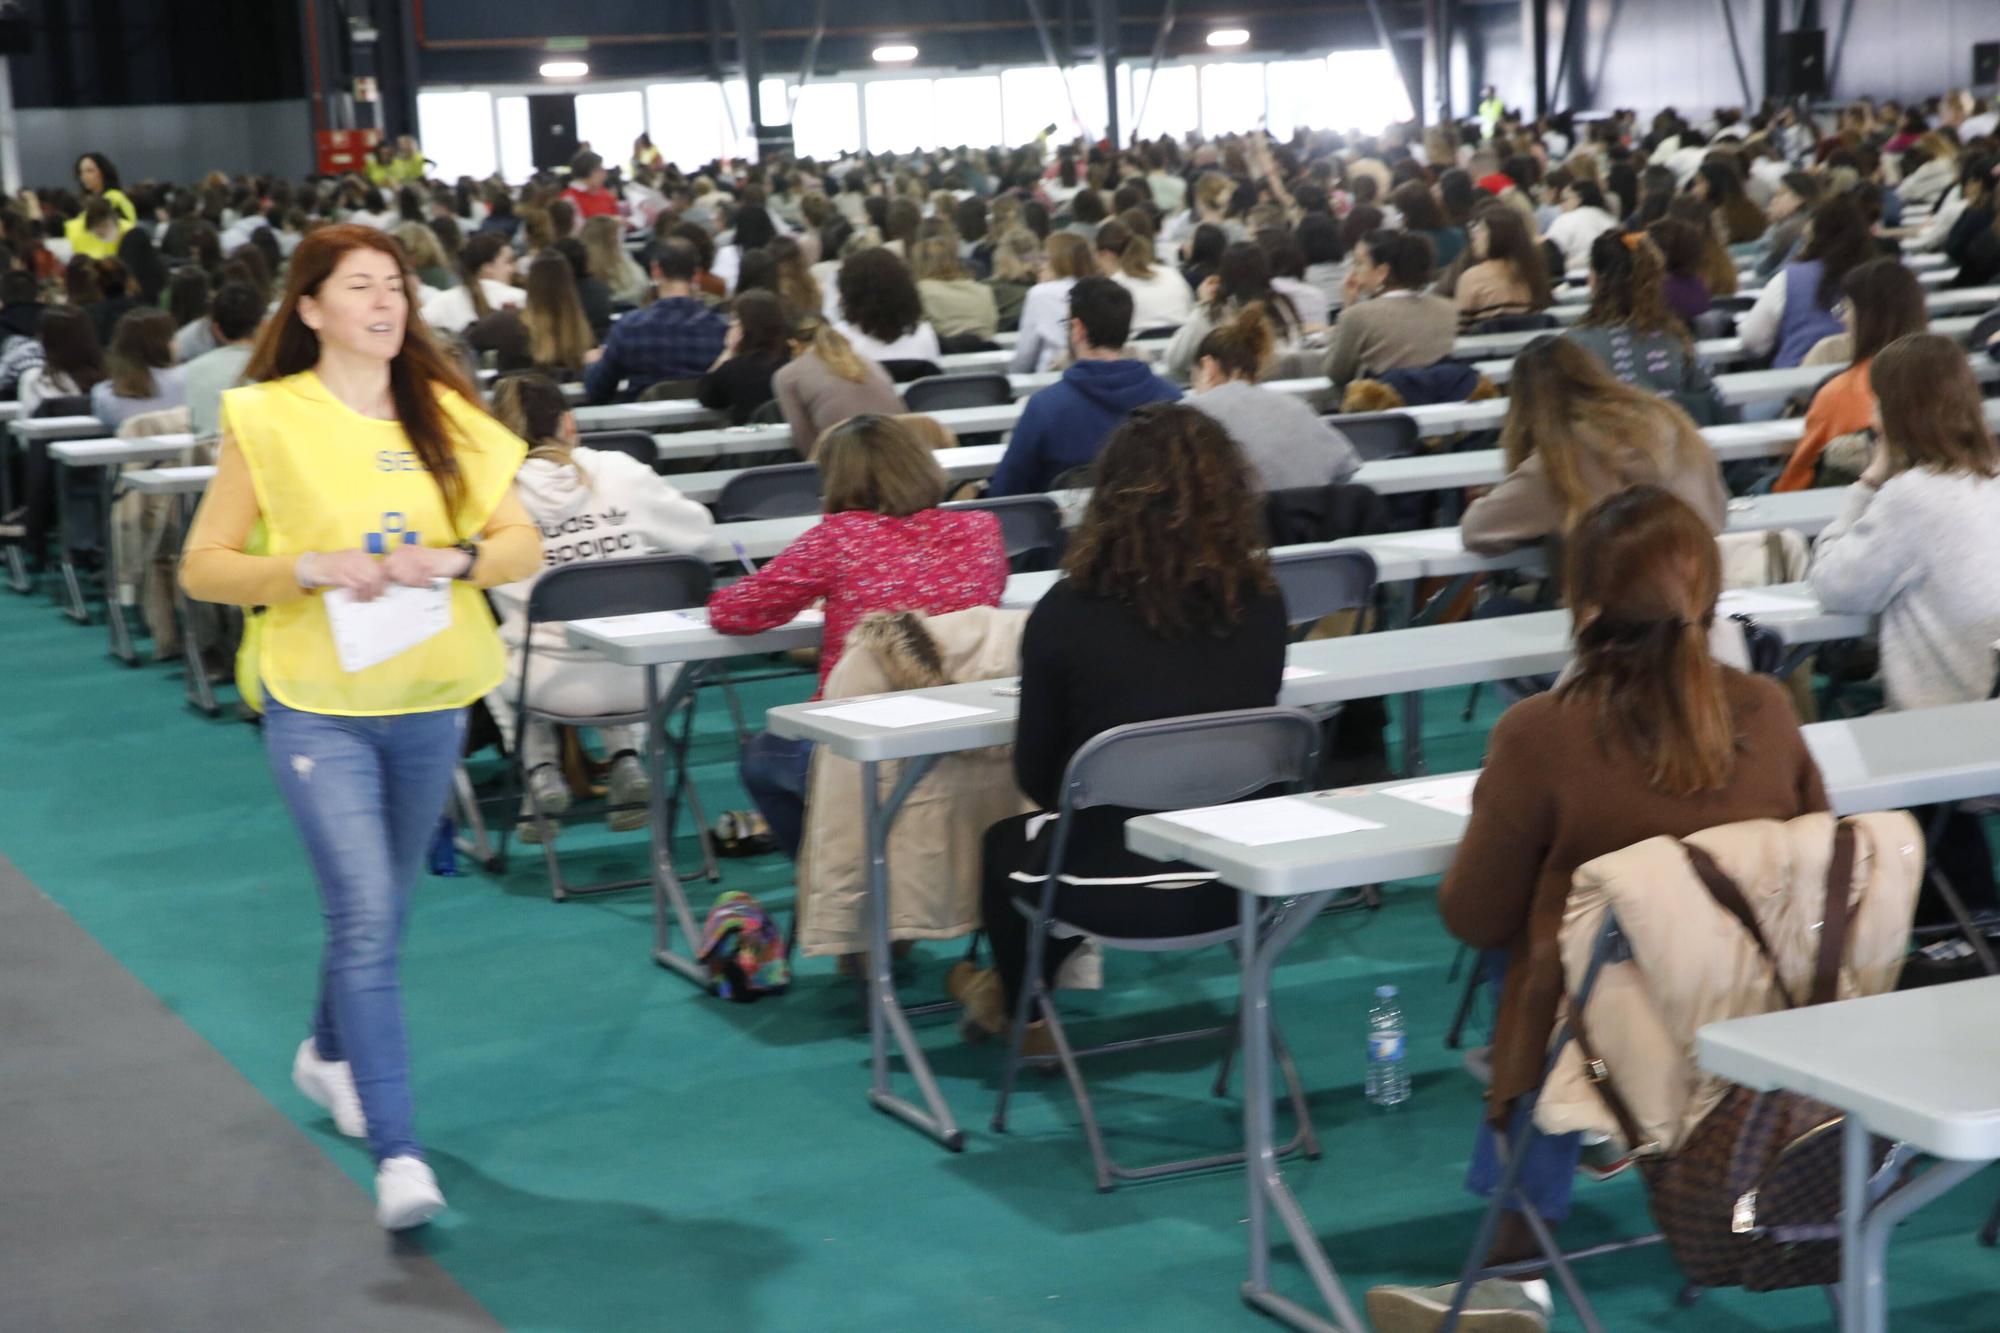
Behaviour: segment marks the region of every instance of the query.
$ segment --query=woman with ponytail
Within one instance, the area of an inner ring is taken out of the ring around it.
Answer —
[[[1260,492],[1304,488],[1348,481],[1362,461],[1350,441],[1298,397],[1257,385],[1275,358],[1276,336],[1262,308],[1252,305],[1209,333],[1198,346],[1192,384],[1195,392],[1184,401],[1220,422],[1250,464],[1253,481]]]
[[[863,358],[831,322],[815,313],[793,319],[787,337],[792,357],[771,379],[777,403],[791,432],[793,445],[801,458],[810,458],[822,433],[850,417],[866,414],[898,415],[906,409],[891,379],[878,362]]]
[[[1618,381],[1596,357],[1568,338],[1550,337],[1533,342],[1516,360],[1510,384],[1509,408],[1500,439],[1508,476],[1466,510],[1460,526],[1467,550],[1493,555],[1543,539],[1565,537],[1587,510],[1610,494],[1639,483],[1663,486],[1689,505],[1714,535],[1725,525],[1727,497],[1713,453],[1685,411],[1648,391]]]
[[[1134,307],[1131,328],[1134,333],[1181,326],[1193,311],[1194,293],[1179,272],[1156,262],[1152,239],[1115,220],[1099,228],[1096,241],[1098,262],[1102,273],[1131,293]]]
[[[1564,987],[1559,935],[1573,874],[1588,861],[1654,837],[1683,837],[1709,827],[1754,819],[1789,819],[1828,808],[1826,797],[1790,701],[1776,682],[1721,666],[1711,658],[1707,641],[1722,577],[1717,547],[1708,521],[1663,488],[1636,485],[1584,511],[1570,533],[1566,571],[1577,656],[1556,688],[1513,705],[1495,726],[1454,863],[1439,888],[1440,915],[1451,934],[1486,954],[1499,994],[1490,1057],[1492,1078],[1466,1181],[1471,1193],[1489,1195],[1501,1175],[1496,1135],[1517,1120],[1517,1100],[1538,1085]],[[1577,1135],[1535,1135],[1529,1139],[1520,1186],[1542,1220],[1554,1226],[1566,1218],[1580,1147]],[[1546,1282],[1482,1281],[1474,1291],[1467,1326],[1545,1327],[1549,1306]],[[1444,1314],[1455,1288],[1381,1287],[1368,1293],[1368,1313],[1375,1327],[1416,1328],[1424,1314]],[[1509,1211],[1485,1260],[1492,1265],[1539,1256],[1529,1225]]]
[[[1712,378],[1697,356],[1687,328],[1665,303],[1663,255],[1648,237],[1639,233],[1608,233],[1593,244],[1590,259],[1590,305],[1583,319],[1563,336],[1592,353],[1621,382],[1658,394],[1674,395],[1696,417],[1712,419],[1717,405]]]
[[[490,315],[497,309],[522,307],[526,302],[525,294],[514,285],[515,261],[512,246],[497,232],[480,232],[465,243],[458,256],[459,285],[425,300],[421,313],[426,324],[441,332],[457,334]]]

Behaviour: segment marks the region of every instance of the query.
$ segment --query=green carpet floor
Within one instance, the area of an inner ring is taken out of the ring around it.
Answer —
[[[425,880],[412,917],[404,968],[421,1134],[453,1206],[424,1244],[496,1317],[517,1330],[1252,1329],[1265,1326],[1236,1297],[1244,1265],[1243,1182],[1232,1173],[1095,1193],[1072,1105],[1058,1085],[1032,1078],[1009,1135],[988,1133],[998,1053],[960,1045],[941,1019],[920,1029],[970,1142],[954,1156],[867,1107],[865,1039],[857,997],[824,960],[806,963],[791,995],[745,1007],[709,999],[650,963],[644,894],[555,906],[545,898],[538,859],[518,856],[510,875]],[[125,669],[104,656],[102,631],[77,628],[42,601],[0,594],[0,638],[13,697],[0,723],[0,849],[351,1173],[363,1221],[368,1162],[289,1087],[288,1067],[308,1014],[320,937],[313,890],[250,727],[193,715],[170,668]],[[1454,948],[1435,920],[1430,884],[1393,886],[1382,911],[1317,922],[1280,970],[1279,1013],[1306,1079],[1327,1157],[1288,1172],[1356,1300],[1376,1281],[1440,1281],[1457,1268],[1477,1213],[1460,1186],[1479,1095],[1441,1040],[1456,994],[1445,978]],[[1996,1187],[1986,1174],[1905,1226],[1891,1254],[1896,1329],[1994,1329],[2000,1258],[1971,1237]],[[1099,1068],[1100,1109],[1116,1147],[1140,1158],[1232,1143],[1235,1103],[1207,1097],[1207,1053],[1185,1048],[1127,1057]],[[1590,1262],[1581,1271],[1611,1330],[1820,1329],[1828,1319],[1819,1293],[1711,1293],[1691,1310],[1674,1307],[1675,1273],[1658,1249]],[[1110,962],[1107,991],[1075,1000],[1084,1033],[1136,1032],[1161,1018],[1226,1014],[1235,990],[1227,956]],[[1407,1107],[1378,1113],[1360,1096],[1364,1010],[1371,987],[1400,983],[1411,1016],[1415,1093]],[[1636,1180],[1578,1186],[1578,1211],[1564,1233],[1574,1244],[1644,1226]],[[720,697],[705,699],[697,776],[711,811],[742,804]],[[1484,727],[1460,728],[1456,690],[1429,708],[1434,771],[1476,764]],[[725,883],[789,905],[788,870],[772,860],[726,863]],[[905,996],[934,1000],[955,950],[939,946],[911,960]],[[746,688],[752,709],[803,695],[804,678]],[[1282,1257],[1280,1283],[1302,1299],[1310,1284]]]

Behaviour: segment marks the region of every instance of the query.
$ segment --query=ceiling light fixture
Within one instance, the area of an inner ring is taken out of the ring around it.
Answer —
[[[1246,45],[1250,36],[1247,30],[1238,28],[1211,30],[1205,39],[1209,47],[1236,47]]]
[[[589,64],[580,60],[556,60],[540,64],[539,71],[542,77],[554,79],[563,78],[579,78],[589,74]]]
[[[877,63],[906,63],[914,60],[919,53],[918,48],[914,45],[902,43],[884,45],[873,49],[872,56]]]

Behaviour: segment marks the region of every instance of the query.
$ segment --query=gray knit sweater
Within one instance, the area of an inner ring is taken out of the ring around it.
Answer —
[[[2000,480],[1921,469],[1900,473],[1877,490],[1858,484],[1851,487],[1846,512],[1821,534],[1815,549],[1809,580],[1828,611],[1879,615],[1881,659],[1888,703],[1894,709],[1913,709],[1987,698],[1995,678],[1994,644],[2000,640]]]
[[[1361,461],[1351,442],[1298,398],[1290,394],[1240,381],[1229,381],[1205,392],[1189,396],[1184,402],[1217,420],[1235,441],[1251,465],[1258,489],[1268,491],[1315,487],[1348,480],[1358,469]]]

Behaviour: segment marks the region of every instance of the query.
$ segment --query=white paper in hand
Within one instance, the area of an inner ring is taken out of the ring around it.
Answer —
[[[451,586],[441,581],[419,588],[393,584],[372,601],[358,601],[345,589],[334,588],[322,593],[339,663],[344,672],[358,673],[398,655],[447,629],[451,622]]]

